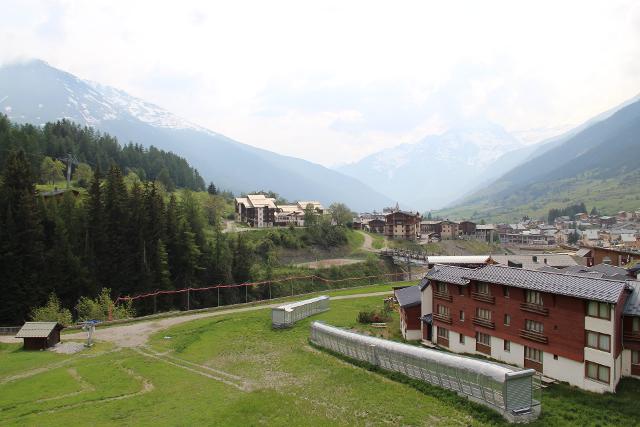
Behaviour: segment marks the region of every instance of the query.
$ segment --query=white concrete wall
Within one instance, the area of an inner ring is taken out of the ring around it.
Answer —
[[[421,331],[419,330],[409,330],[403,329],[403,335],[406,340],[421,340],[422,338]]]
[[[465,336],[465,343],[463,344],[460,343],[460,334],[454,331],[450,331],[449,349],[454,352],[459,353],[467,353],[474,354],[476,353],[475,346],[476,342],[475,337]]]
[[[510,351],[506,352],[504,349],[504,340],[500,338],[491,336],[491,357],[497,360],[516,366],[523,367],[524,365],[524,346],[516,343],[512,341],[510,345]]]
[[[585,329],[610,335],[612,339],[612,346],[613,344],[614,332],[615,326],[614,322],[611,320],[608,320],[585,316]],[[612,319],[614,318],[612,311]]]
[[[421,293],[421,315],[423,316],[427,314],[433,314],[433,290],[431,285],[428,285]]]
[[[624,349],[621,353],[620,357],[621,361],[621,375],[624,376],[631,376],[631,350],[627,349]]]

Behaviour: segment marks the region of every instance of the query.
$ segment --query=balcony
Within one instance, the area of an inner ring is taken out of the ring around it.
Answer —
[[[473,317],[472,321],[474,325],[481,326],[487,328],[494,329],[495,327],[495,323],[490,320],[482,318],[477,317]]]
[[[449,339],[442,337],[438,336],[437,339],[437,344],[448,348],[449,346]]]
[[[536,304],[530,303],[524,302],[526,303],[521,303],[520,306],[521,310],[545,316],[548,316],[549,312],[548,308],[545,308],[544,306]]]
[[[640,332],[625,332],[623,335],[623,339],[626,341],[640,341]]]
[[[520,330],[520,334],[519,332],[520,337],[533,341],[540,343],[547,344],[548,342],[548,337],[538,332],[526,330]]]
[[[476,351],[487,355],[491,355],[491,347],[481,343],[477,342],[476,343]]]
[[[472,292],[471,295],[474,300],[480,301],[492,304],[496,303],[495,302],[495,297],[489,294],[480,293],[476,292]]]
[[[452,298],[451,294],[447,293],[439,292],[434,290],[433,295],[434,298],[450,302],[452,302]]]
[[[452,322],[452,318],[448,315],[441,314],[437,313],[433,313],[432,315],[433,319],[444,323],[451,324]]]

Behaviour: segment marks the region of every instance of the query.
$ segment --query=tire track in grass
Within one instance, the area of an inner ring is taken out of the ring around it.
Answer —
[[[249,392],[254,389],[253,385],[247,380],[232,374],[227,373],[210,367],[181,359],[173,356],[169,356],[165,354],[157,353],[148,348],[135,348],[135,351],[144,356],[158,360],[168,364],[225,384],[244,392]]]

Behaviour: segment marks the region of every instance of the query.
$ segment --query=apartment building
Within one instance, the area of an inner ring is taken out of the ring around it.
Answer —
[[[275,214],[277,211],[277,207],[275,203],[275,199],[267,197],[261,194],[251,194],[244,197],[235,198],[235,204],[236,220],[249,224],[250,226],[260,228],[273,226],[275,221]]]
[[[431,307],[422,307],[423,315],[432,312],[431,323],[423,322],[423,338],[454,352],[484,355],[503,362],[522,367],[535,369],[547,376],[593,392],[614,392],[621,376],[640,374],[640,319],[640,302],[635,287],[629,282],[553,272],[537,271],[498,265],[488,265],[474,269],[453,266],[437,265],[426,275],[422,285],[422,305],[430,303]]]
[[[421,217],[419,213],[415,213],[397,210],[385,215],[384,235],[388,237],[397,239],[416,240],[420,231],[420,227]]]

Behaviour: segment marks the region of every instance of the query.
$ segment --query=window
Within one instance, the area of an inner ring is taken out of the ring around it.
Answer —
[[[490,335],[479,332],[476,333],[476,338],[477,342],[484,345],[489,346],[491,345],[491,339]]]
[[[608,303],[604,303],[595,301],[589,301],[587,304],[587,316],[610,320],[610,307]]]
[[[446,284],[444,283],[437,283],[437,292],[441,293],[442,294],[448,294],[448,289]]]
[[[509,298],[510,296],[510,291],[509,287],[505,286],[503,288],[503,295],[505,298]]]
[[[448,317],[450,316],[450,311],[449,307],[443,305],[439,305],[437,306],[438,310],[438,314],[443,316]]]
[[[608,384],[610,380],[610,368],[590,361],[585,361],[585,367],[586,377],[598,381],[603,382]]]
[[[639,351],[636,350],[631,352],[631,364],[634,365],[640,365],[640,351]]]
[[[586,331],[586,346],[592,348],[608,352],[610,352],[610,335],[597,332],[590,331]]]
[[[538,305],[542,306],[543,304],[542,295],[537,291],[530,290],[526,290],[525,294],[526,302],[530,304]]]
[[[463,334],[459,334],[459,343],[461,344],[465,344],[465,336]]]
[[[532,320],[527,320],[529,319],[525,320],[525,330],[542,334],[544,331],[543,323]]]
[[[441,338],[449,339],[449,330],[445,328],[439,327],[437,329],[437,336]]]
[[[465,318],[465,314],[464,311],[461,310],[459,313],[459,317],[461,322],[464,322]]]
[[[464,294],[463,289],[463,287],[462,286],[458,286],[458,295],[462,295]]]
[[[482,294],[488,295],[490,294],[489,289],[489,285],[488,283],[480,282],[476,285],[476,289],[477,293]]]
[[[492,319],[492,314],[491,310],[486,309],[477,307],[479,308],[476,308],[476,317],[485,320],[491,321]]]
[[[542,363],[543,352],[540,350],[525,346],[525,353],[524,358],[537,363],[543,364]]]
[[[509,326],[511,322],[511,316],[509,314],[505,314],[504,317],[504,325]]]
[[[631,327],[632,332],[636,333],[640,332],[640,317],[633,317],[632,320],[632,329]]]
[[[508,340],[504,340],[503,347],[505,352],[510,352],[510,341]]]

